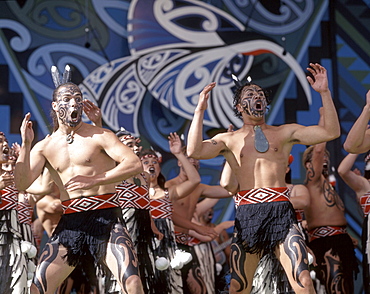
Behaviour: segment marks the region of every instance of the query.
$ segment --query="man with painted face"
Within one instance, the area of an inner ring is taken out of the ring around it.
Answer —
[[[108,267],[118,280],[124,293],[143,293],[137,265],[137,257],[123,220],[115,187],[117,183],[141,172],[142,168],[140,160],[129,148],[120,142],[112,131],[82,122],[83,100],[81,91],[77,85],[68,82],[60,84],[53,92],[52,111],[54,124],[54,132],[39,142],[31,149],[31,145],[34,138],[30,113],[26,114],[21,126],[22,144],[15,171],[15,182],[19,190],[26,190],[41,173],[44,167],[49,169],[52,179],[59,188],[64,213],[42,253],[31,289],[31,293],[54,293],[57,288],[77,266],[81,266],[87,274],[95,274],[96,265],[100,268]]]
[[[300,293],[315,293],[308,269],[307,247],[298,228],[293,207],[289,200],[289,193],[285,181],[286,166],[293,144],[300,144],[309,145],[336,139],[340,134],[340,128],[338,118],[328,85],[326,69],[320,65],[311,63],[307,69],[312,75],[307,78],[313,89],[319,93],[321,97],[326,124],[322,126],[304,126],[296,124],[287,124],[279,126],[266,125],[264,116],[267,104],[267,100],[263,88],[250,83],[239,88],[235,94],[234,107],[237,116],[241,117],[244,123],[241,128],[233,132],[220,133],[210,139],[203,141],[203,133],[202,128],[204,113],[207,107],[210,92],[215,86],[214,82],[204,88],[200,95],[188,136],[188,156],[200,159],[207,159],[215,157],[221,154],[226,158],[235,181],[228,186],[227,190],[238,192],[234,197],[236,208],[235,228],[231,250],[230,270],[231,276],[229,293],[251,293],[253,276],[259,260],[266,254],[275,254],[281,263],[295,292]]]
[[[326,293],[354,293],[354,278],[358,271],[358,268],[352,240],[347,231],[347,222],[345,216],[345,208],[342,200],[331,184],[329,179],[330,155],[326,148],[325,142],[307,148],[303,155],[303,164],[306,170],[306,177],[305,184],[309,191],[310,199],[310,203],[305,212],[308,229],[308,245],[314,253],[317,265],[314,268],[317,277],[321,284],[325,286]]]

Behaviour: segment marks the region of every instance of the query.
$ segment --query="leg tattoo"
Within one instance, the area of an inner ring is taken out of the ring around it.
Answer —
[[[338,256],[333,256],[330,252],[326,252],[325,257],[324,255],[325,264],[321,265],[322,280],[325,284],[325,286],[327,293],[351,293],[346,291],[345,282],[342,268],[341,263]]]
[[[284,251],[289,258],[291,263],[293,279],[297,282],[300,287],[304,287],[300,281],[300,275],[304,270],[308,270],[308,256],[306,247],[305,242],[299,230],[297,225],[293,225],[295,226],[289,231],[288,235],[285,240],[283,245]]]
[[[246,253],[244,249],[238,244],[236,243],[232,243],[231,246],[230,263],[230,270],[231,278],[233,285],[234,289],[238,284],[236,292],[241,291],[247,288],[248,284],[247,275],[245,271]]]
[[[50,243],[47,243],[40,257],[39,263],[33,282],[36,286],[40,294],[44,294],[48,289],[47,278],[47,274],[49,266],[55,261],[58,256],[59,252],[59,245],[57,240],[55,240]]]
[[[129,277],[134,275],[139,276],[138,262],[136,254],[134,250],[133,244],[126,229],[120,224],[116,224],[112,230],[109,247],[115,259],[117,265],[118,271],[118,279],[124,287],[123,290],[127,292],[126,285],[125,287],[126,282]]]

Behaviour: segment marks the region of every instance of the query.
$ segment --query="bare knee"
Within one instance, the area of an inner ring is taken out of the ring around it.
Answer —
[[[30,288],[30,293],[33,294],[40,294],[40,293],[38,289],[35,284],[32,284]]]
[[[293,286],[295,292],[298,293],[307,293],[312,294],[310,293],[315,293],[312,280],[310,275],[308,271],[303,271],[305,272],[302,272],[299,278],[299,286],[297,283],[294,288]]]
[[[127,293],[139,294],[143,294],[144,293],[142,283],[140,277],[137,275],[132,275],[126,279],[125,284],[125,288],[127,291]]]

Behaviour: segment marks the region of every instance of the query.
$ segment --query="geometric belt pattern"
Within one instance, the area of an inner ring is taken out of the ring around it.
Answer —
[[[237,193],[234,197],[235,204],[238,206],[248,204],[253,204],[269,202],[284,201],[289,201],[290,193],[289,189],[286,187],[279,187],[277,188],[260,188],[241,191]]]
[[[106,194],[93,196],[85,196],[68,200],[62,202],[62,207],[64,211],[64,214],[83,212],[93,210],[104,209],[108,208],[119,207],[118,195],[115,193],[110,194]]]
[[[190,235],[189,235],[185,233],[175,231],[175,236],[176,242],[184,245],[187,245],[190,239]]]
[[[15,209],[17,208],[18,196],[18,190],[14,187],[16,186],[9,186],[1,190],[1,197],[0,210],[8,210]]]
[[[31,214],[32,208],[30,205],[28,200],[26,199],[25,198],[23,202],[18,202],[17,207],[19,223],[31,225],[32,223]]]
[[[189,241],[188,242],[188,246],[194,246],[199,244],[202,243],[200,240],[194,237],[190,237]]]
[[[309,240],[310,242],[316,239],[317,239],[330,236],[345,234],[347,233],[346,227],[344,226],[325,226],[321,227],[318,227],[308,232]]]
[[[150,208],[150,202],[148,186],[146,185],[138,186],[134,184],[123,181],[122,183],[116,186],[116,193],[118,194],[120,206],[122,209],[127,208],[131,208],[149,210]]]
[[[164,198],[156,199],[150,199],[151,213],[153,219],[164,219],[169,218],[167,219],[172,219],[172,213],[173,209],[172,206],[172,202],[170,201],[168,193],[165,193],[165,197]]]
[[[368,191],[365,195],[361,196],[360,200],[360,204],[363,211],[365,217],[369,214],[370,210],[370,191]]]

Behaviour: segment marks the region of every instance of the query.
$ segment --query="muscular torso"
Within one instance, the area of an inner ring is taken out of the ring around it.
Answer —
[[[262,129],[269,143],[269,148],[267,152],[261,153],[256,150],[254,144],[254,129],[245,127],[231,133],[225,133],[222,140],[226,143],[227,149],[223,154],[227,160],[236,176],[238,181],[240,190],[247,190],[255,188],[270,187],[285,187],[285,177],[286,165],[292,146],[295,142],[288,141],[291,132],[286,125],[281,127],[267,126]]]
[[[328,180],[321,176],[321,180],[316,183],[308,182],[306,185],[310,193],[311,200],[309,207],[305,212],[306,217],[309,230],[313,229],[317,227],[330,225],[331,226],[343,226],[347,223],[345,218],[344,211],[344,206],[343,202],[337,193],[331,185]]]
[[[103,139],[98,135],[94,135],[88,126],[81,134],[75,134],[73,143],[69,145],[66,141],[66,136],[58,131],[40,142],[38,147],[47,161],[46,165],[52,167],[49,168],[52,178],[57,185],[60,191],[60,197],[61,201],[82,196],[87,196],[104,194],[109,193],[115,193],[115,184],[95,186],[88,189],[78,190],[67,193],[64,188],[64,184],[68,182],[72,178],[79,175],[88,176],[93,176],[109,170],[115,167],[115,162],[104,152],[99,143],[98,139]]]

